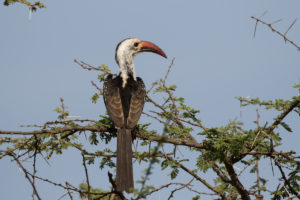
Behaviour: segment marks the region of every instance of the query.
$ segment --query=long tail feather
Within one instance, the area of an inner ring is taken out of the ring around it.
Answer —
[[[130,191],[129,189],[134,187],[133,175],[132,160],[132,140],[131,131],[130,129],[126,129],[122,128],[124,129],[118,129],[117,140],[117,167],[116,182],[117,190],[119,191],[123,191],[125,190],[128,194]]]

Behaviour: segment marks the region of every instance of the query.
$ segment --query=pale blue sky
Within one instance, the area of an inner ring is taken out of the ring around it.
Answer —
[[[31,21],[27,20],[29,12],[26,7],[18,4],[8,7],[0,6],[0,58],[1,62],[0,73],[0,130],[20,130],[19,125],[24,124],[42,123],[57,118],[53,110],[59,103],[59,98],[63,97],[72,115],[78,115],[83,118],[96,119],[105,112],[102,99],[96,104],[92,104],[90,98],[96,90],[89,83],[97,77],[96,72],[83,71],[72,59],[78,59],[94,65],[107,64],[117,73],[118,68],[114,60],[115,47],[123,38],[134,37],[153,42],[161,47],[169,58],[167,60],[152,54],[138,55],[135,61],[137,75],[142,77],[148,89],[152,82],[162,77],[174,56],[175,64],[169,78],[169,83],[178,85],[177,95],[185,97],[188,104],[201,110],[201,119],[206,126],[219,126],[237,118],[245,123],[247,127],[255,127],[252,122],[256,119],[255,108],[243,110],[243,114],[240,119],[239,102],[233,98],[239,96],[261,97],[261,99],[288,98],[299,94],[292,87],[300,79],[300,54],[293,46],[284,43],[283,39],[273,33],[265,26],[259,24],[256,38],[252,38],[255,22],[250,16],[260,16],[265,10],[269,11],[263,19],[270,22],[280,19],[284,20],[273,26],[284,32],[295,18],[300,18],[300,1],[259,0],[245,1],[236,0],[224,1],[182,1],[176,0],[154,1],[109,1],[51,0],[53,1],[41,1],[48,7],[33,13]],[[0,186],[1,199],[9,200],[20,199],[31,199],[32,190],[15,164],[6,159],[0,161],[1,168],[0,175],[1,179]],[[69,151],[63,156],[55,158],[50,168],[41,160],[40,173],[49,177],[59,177],[62,182],[71,179],[75,186],[85,179],[83,175],[78,176],[78,171],[82,172],[80,161],[73,151]],[[298,144],[300,136],[295,133],[291,134],[285,133],[284,138],[286,149],[300,150]],[[58,199],[62,193],[41,184],[41,192],[43,199]],[[287,36],[300,45],[300,25],[298,21]],[[294,115],[288,118],[293,123],[292,128],[299,132],[300,128],[299,118]],[[92,181],[96,186],[102,187],[106,180],[99,178]],[[262,112],[262,121],[273,117],[275,113],[266,113]],[[99,174],[99,169],[93,169],[92,173]],[[175,199],[180,199],[180,195],[186,195],[179,192]],[[152,183],[159,184],[155,176]]]

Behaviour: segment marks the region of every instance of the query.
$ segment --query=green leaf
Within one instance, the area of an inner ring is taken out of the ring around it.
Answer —
[[[100,95],[97,93],[95,93],[91,98],[92,102],[95,103],[96,103],[99,98]]]
[[[170,174],[170,176],[172,180],[176,178],[179,172],[178,168],[173,168],[173,169]]]
[[[197,167],[202,171],[205,173],[210,167],[211,169],[211,165],[205,160],[204,159],[202,155],[198,157],[197,163]]]
[[[191,199],[193,200],[200,200],[200,195],[196,195],[196,196]]]
[[[96,145],[100,142],[99,141],[97,138],[97,134],[94,132],[93,131],[89,137],[89,140],[90,144]]]
[[[292,130],[289,126],[289,125],[282,121],[281,120],[280,124],[283,128],[289,132],[292,132]]]

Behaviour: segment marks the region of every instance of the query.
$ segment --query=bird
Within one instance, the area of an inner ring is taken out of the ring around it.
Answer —
[[[116,190],[121,192],[125,191],[128,193],[132,192],[134,185],[132,161],[132,130],[134,129],[138,122],[144,107],[146,92],[145,85],[142,79],[136,76],[134,64],[134,59],[136,55],[142,52],[150,52],[155,53],[167,59],[167,57],[163,50],[153,43],[147,41],[143,41],[136,38],[129,38],[122,41],[117,45],[115,53],[115,59],[121,72],[117,76],[109,75],[105,78],[103,86],[103,97],[107,112],[112,120],[114,125],[117,130],[117,150],[116,173]]]

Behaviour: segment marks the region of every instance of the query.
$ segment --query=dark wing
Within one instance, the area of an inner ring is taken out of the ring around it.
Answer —
[[[128,114],[127,123],[127,128],[133,129],[138,122],[144,106],[145,100],[146,91],[145,86],[141,78],[137,77],[137,80],[134,88],[135,88],[132,92],[132,94],[130,102],[130,109]]]
[[[105,80],[103,86],[103,95],[106,108],[109,115],[114,123],[116,127],[122,128],[124,125],[124,117],[123,112],[122,103],[119,91],[118,82],[118,81],[115,77],[113,80],[112,75],[109,75]]]

